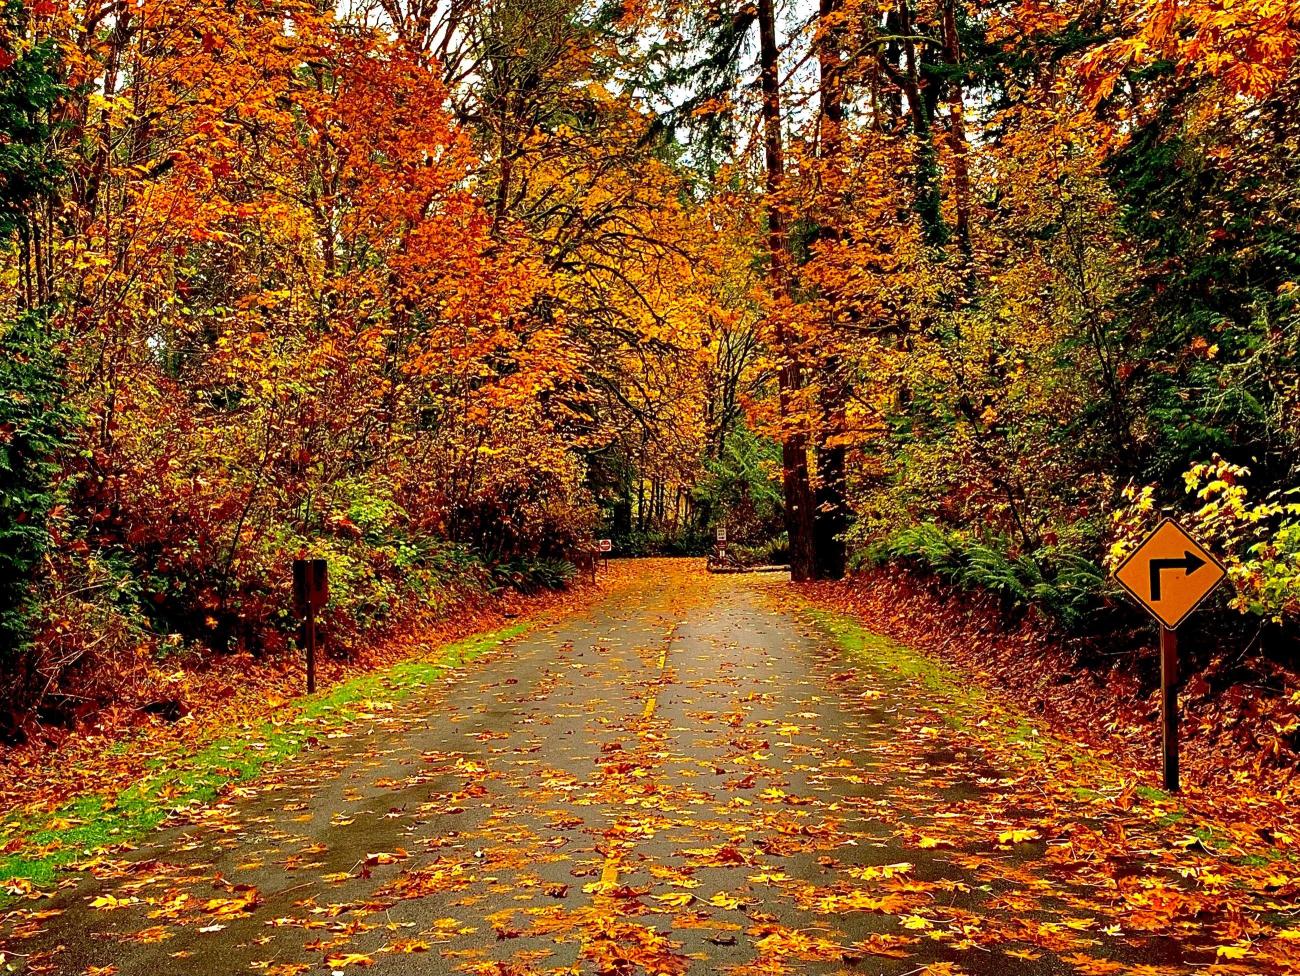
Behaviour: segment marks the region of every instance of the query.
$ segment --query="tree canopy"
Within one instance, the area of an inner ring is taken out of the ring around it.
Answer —
[[[0,338],[8,357],[0,390],[0,563],[21,577],[21,595],[0,594],[0,620],[24,695],[44,694],[95,658],[121,669],[192,647],[273,652],[291,640],[285,560],[301,553],[329,556],[337,584],[329,622],[341,645],[462,581],[559,562],[595,533],[613,534],[624,551],[704,551],[712,527],[731,522],[745,545],[788,550],[795,577],[841,576],[847,565],[894,559],[940,572],[1078,626],[1099,626],[1113,601],[1105,575],[1160,510],[1178,513],[1227,559],[1236,611],[1294,634],[1300,611],[1300,246],[1299,14],[1292,0],[923,0],[590,5],[579,0],[370,0],[339,6],[290,0],[145,0],[136,4],[7,0],[0,23]]]

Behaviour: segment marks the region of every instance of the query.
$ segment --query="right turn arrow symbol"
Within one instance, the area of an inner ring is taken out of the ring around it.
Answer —
[[[1161,598],[1161,571],[1183,569],[1185,575],[1189,576],[1206,564],[1205,560],[1185,549],[1183,558],[1176,558],[1153,559],[1150,563],[1150,586],[1151,600],[1158,602]]]

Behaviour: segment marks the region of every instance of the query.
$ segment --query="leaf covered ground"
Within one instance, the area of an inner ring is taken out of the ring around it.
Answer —
[[[1064,635],[1038,615],[1003,613],[995,596],[965,594],[936,580],[900,568],[874,570],[849,580],[812,582],[798,587],[804,599],[853,617],[871,630],[910,645],[924,647],[929,655],[962,669],[1027,714],[1034,715],[1085,750],[1104,754],[1123,767],[1149,770],[1144,782],[1157,784],[1160,746],[1159,671],[1156,629],[1145,619],[1137,631],[1086,637]],[[1180,630],[1180,740],[1183,789],[1220,807],[1241,797],[1258,804],[1266,794],[1279,812],[1295,802],[1300,786],[1295,780],[1300,709],[1296,672],[1287,662],[1285,650],[1256,637],[1246,653],[1229,641],[1220,641],[1224,620],[1207,607]]]
[[[454,617],[413,627],[411,631],[346,658],[323,655],[319,665],[320,696],[304,698],[302,658],[290,655],[261,661],[239,654],[198,671],[176,670],[175,689],[185,703],[186,716],[175,722],[128,707],[108,708],[77,730],[0,752],[0,873],[12,898],[49,879],[59,866],[75,861],[88,848],[129,841],[165,820],[169,810],[213,799],[222,791],[283,761],[335,726],[352,719],[375,699],[398,701],[537,623],[588,604],[601,590],[580,586],[570,590],[463,605]],[[602,591],[623,585],[618,572],[602,577]]]
[[[0,928],[7,966],[35,973],[461,973],[508,976],[548,973],[649,974],[912,973],[1081,974],[1288,973],[1300,968],[1296,841],[1289,819],[1261,797],[1252,820],[1248,792],[1219,808],[1207,796],[1177,801],[1143,785],[1140,774],[1095,758],[918,651],[870,634],[850,618],[809,604],[769,577],[708,577],[691,561],[654,561],[593,607],[518,636],[452,675],[397,697],[381,694],[260,777],[170,814],[163,828],[23,894]]]

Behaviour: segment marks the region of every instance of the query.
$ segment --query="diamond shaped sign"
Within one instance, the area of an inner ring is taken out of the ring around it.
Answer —
[[[1166,518],[1115,571],[1114,576],[1118,583],[1164,626],[1174,630],[1226,577],[1226,570],[1217,559],[1176,522]]]

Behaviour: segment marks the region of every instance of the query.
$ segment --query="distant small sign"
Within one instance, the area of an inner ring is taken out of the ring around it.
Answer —
[[[719,526],[716,531],[716,539],[718,543],[725,543],[728,541],[727,536],[727,529],[723,526]]]
[[[612,540],[607,538],[598,539],[598,547],[600,552],[608,553],[612,551]]]
[[[327,563],[325,559],[294,559],[293,564],[293,592],[295,613],[299,616],[305,618],[310,610],[322,610],[328,602],[329,594]]]

